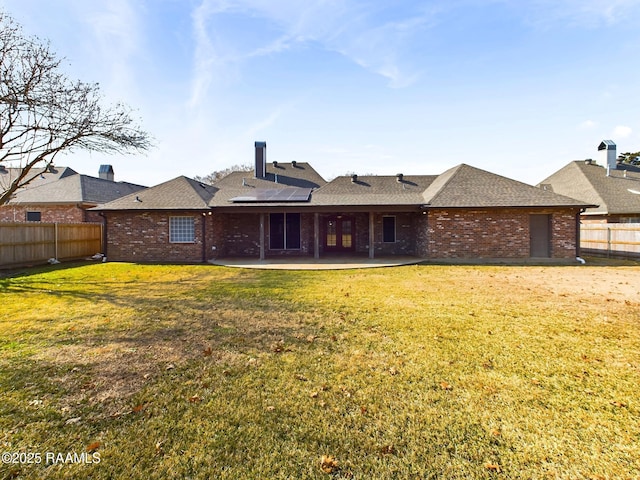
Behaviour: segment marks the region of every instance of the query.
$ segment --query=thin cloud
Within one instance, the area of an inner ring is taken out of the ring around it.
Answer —
[[[633,132],[632,128],[627,126],[621,125],[614,127],[614,129],[612,135],[612,137],[617,138],[625,138],[629,137],[632,133]]]
[[[640,10],[640,0],[537,0],[528,4],[515,0],[507,0],[507,3],[518,9],[522,9],[531,24],[545,28],[549,28],[559,25],[588,28],[593,28],[613,25],[629,19],[632,12]]]
[[[337,52],[363,68],[388,80],[390,87],[401,88],[414,83],[420,76],[421,66],[415,65],[408,54],[416,34],[432,25],[439,10],[434,8],[406,12],[399,18],[388,20],[382,14],[387,10],[347,1],[321,1],[300,2],[288,0],[238,0],[234,1],[214,0],[204,0],[193,12],[193,26],[196,43],[194,77],[191,100],[194,105],[210,87],[214,67],[239,65],[251,58],[275,54],[288,50],[297,45],[312,43],[328,51]],[[248,47],[239,46],[240,40],[247,42],[246,36],[235,38],[225,38],[223,33],[214,30],[214,20],[224,15],[242,16],[261,20],[264,32],[269,32],[271,36],[256,39],[262,43]],[[390,11],[396,4],[390,3],[384,7]]]
[[[139,32],[143,30],[141,21],[133,5],[127,0],[109,0],[111,1],[94,4],[98,9],[92,9],[85,14],[98,50],[96,57],[101,59],[101,65],[109,70],[108,89],[120,96],[127,96],[136,89],[136,83],[134,70],[135,58],[141,51],[141,40]]]
[[[591,120],[587,120],[583,122],[579,125],[580,130],[581,129],[592,129],[596,127],[597,125],[597,123]]]

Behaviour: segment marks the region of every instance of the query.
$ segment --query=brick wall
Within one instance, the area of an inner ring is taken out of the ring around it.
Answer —
[[[576,253],[576,211],[569,209],[544,210],[502,209],[451,209],[449,210],[428,210],[426,234],[422,236],[417,250],[421,255],[432,258],[528,258],[530,254],[530,230],[529,223],[531,214],[551,214],[551,258],[573,258]]]
[[[374,246],[375,255],[416,255],[416,213],[391,213],[389,214],[376,214],[374,217]],[[396,236],[395,242],[391,243],[383,243],[383,216],[390,216],[395,218]]]
[[[552,258],[573,258],[576,253],[576,211],[571,209],[539,210],[512,209],[452,209],[448,210],[429,210],[425,213],[396,213],[396,243],[382,243],[382,214],[374,215],[375,235],[375,255],[409,254],[430,258],[528,258],[530,254],[530,214],[550,214],[550,245]],[[199,212],[192,213],[176,212],[107,212],[108,256],[110,260],[131,261],[200,262],[205,258],[250,256],[258,258],[260,254],[260,213],[203,215]],[[265,255],[313,255],[313,234],[314,214],[301,214],[301,249],[286,251],[269,249],[269,215],[264,213],[265,243]],[[195,221],[195,243],[182,244],[169,242],[169,216],[193,216]],[[368,213],[354,213],[353,216],[356,224],[355,253],[368,253]],[[205,237],[203,243],[201,222],[205,222]],[[320,215],[321,232],[324,217]],[[323,256],[321,237],[320,248]]]
[[[212,216],[204,216],[199,212],[128,212],[106,212],[107,222],[107,256],[109,260],[118,261],[145,262],[176,262],[197,263],[203,261],[203,250],[207,260],[213,256],[211,247],[213,239],[213,227]],[[169,243],[169,218],[173,216],[190,216],[194,218],[194,225],[195,241],[191,243]],[[206,240],[203,246],[202,226],[205,221]]]
[[[76,223],[88,221],[91,222],[98,222],[102,219],[92,217],[88,219],[83,209],[75,205],[34,205],[30,206],[20,205],[6,205],[0,206],[0,221],[11,222],[26,222],[26,216],[27,212],[41,212],[41,222],[50,223]]]

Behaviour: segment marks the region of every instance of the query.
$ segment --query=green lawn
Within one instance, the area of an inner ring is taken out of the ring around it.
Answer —
[[[156,479],[177,478],[228,479],[349,478],[358,479],[417,478],[640,479],[640,266],[515,267],[497,266],[417,266],[364,270],[287,272],[232,269],[209,266],[158,266],[109,263],[50,267],[0,278],[0,452],[4,452],[0,479],[29,478]]]

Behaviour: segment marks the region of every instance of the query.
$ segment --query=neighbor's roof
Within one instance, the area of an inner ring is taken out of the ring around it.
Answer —
[[[73,175],[77,175],[77,172],[68,167],[58,167],[52,166],[48,168],[35,168],[30,170],[26,178],[28,179],[32,179],[25,188],[32,188],[64,178]],[[0,164],[0,189],[7,189],[11,184],[22,172],[22,168],[8,167],[3,168]]]
[[[584,161],[573,161],[540,183],[539,186],[560,194],[573,197],[600,207],[588,208],[585,214],[640,214],[640,169],[624,164],[621,169],[611,170],[607,177],[607,169],[594,163],[588,164]]]
[[[35,186],[30,185],[17,191],[9,204],[67,204],[82,203],[96,205],[114,200],[125,195],[145,189],[146,187],[125,182],[116,182],[75,173],[53,181],[46,182]]]
[[[202,183],[184,176],[181,176],[139,192],[134,193],[97,207],[92,210],[197,210],[208,209],[210,201],[218,189],[213,186]]]

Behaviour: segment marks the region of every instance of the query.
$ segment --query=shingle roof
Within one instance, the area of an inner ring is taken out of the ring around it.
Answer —
[[[26,188],[17,191],[9,204],[59,204],[82,203],[95,205],[113,200],[128,194],[142,190],[146,187],[125,182],[115,182],[80,174],[73,174],[54,181],[50,181]]]
[[[185,177],[180,177],[134,195],[130,195],[98,207],[99,210],[202,209],[209,207],[224,209],[246,209],[266,207],[293,207],[404,206],[415,208],[425,205],[441,208],[480,207],[551,207],[566,206],[586,208],[590,204],[538,188],[463,164],[446,171],[441,175],[405,176],[399,181],[397,176],[362,176],[353,181],[352,176],[341,176],[327,183],[307,164],[278,164],[277,169],[269,165],[266,179],[254,178],[251,172],[233,172],[210,187]],[[233,197],[246,197],[261,189],[283,189],[293,187],[313,189],[309,200],[297,202],[232,202]],[[274,181],[278,171],[278,184]]]
[[[467,165],[461,164],[441,174],[424,192],[424,203],[432,207],[460,208],[465,207],[529,207],[574,206],[584,207],[588,206],[585,202],[543,190],[527,184]]]
[[[316,189],[327,183],[308,163],[279,163],[275,166],[269,162],[267,166],[265,178],[255,178],[252,172],[233,172],[216,182],[217,192],[210,202],[210,207],[223,207],[232,206],[231,198],[247,195],[259,189],[274,189],[291,187]],[[262,203],[252,202],[252,207],[268,205]],[[281,205],[269,202],[269,206]]]
[[[213,186],[204,184],[184,176],[180,176],[156,186],[129,195],[99,206],[93,210],[197,210],[208,209],[210,201],[218,189]]]
[[[640,173],[630,166],[624,166],[625,170],[611,170],[608,177],[606,168],[593,163],[589,164],[584,161],[573,161],[538,184],[544,188],[550,188],[554,192],[576,198],[600,207],[587,209],[586,214],[640,214],[640,195],[632,192],[640,192]]]
[[[28,173],[27,178],[33,178],[25,188],[32,188],[70,176],[77,175],[77,172],[68,167],[58,167],[52,166],[49,168],[37,168],[33,169]],[[13,181],[22,172],[21,168],[6,167],[4,168],[0,168],[0,189],[6,189]]]
[[[311,204],[315,206],[366,205],[420,205],[424,203],[421,193],[438,177],[434,176],[403,176],[402,181],[398,181],[397,176],[358,176],[354,182],[351,176],[342,176],[336,178],[316,191],[312,193]]]

